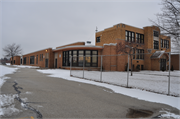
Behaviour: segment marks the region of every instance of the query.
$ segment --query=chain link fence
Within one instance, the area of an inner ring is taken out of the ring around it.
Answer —
[[[71,57],[70,70],[70,74],[71,76],[89,80],[111,84],[120,86],[124,87],[140,89],[141,90],[145,90],[162,94],[174,95],[175,96],[180,96],[180,71],[178,70],[173,70],[173,67],[170,62],[171,62],[171,58],[169,58],[171,54],[172,53],[165,53],[165,55],[161,56],[160,57],[161,53],[160,51],[159,54],[146,53],[142,53],[131,55],[125,54],[121,55],[103,55],[89,56],[85,56]]]

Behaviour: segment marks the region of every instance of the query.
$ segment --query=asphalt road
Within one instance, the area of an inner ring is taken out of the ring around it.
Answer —
[[[1,92],[6,94],[11,93],[17,93],[19,90],[20,99],[28,98],[25,102],[30,108],[26,109],[22,108],[19,101],[16,99],[16,108],[17,108],[23,111],[8,118],[17,118],[28,117],[35,118],[38,116],[44,118],[125,118],[129,115],[133,115],[132,110],[146,110],[148,110],[144,112],[153,112],[149,116],[149,118],[155,117],[160,114],[160,110],[163,108],[169,109],[172,112],[177,113],[180,111],[176,109],[167,105],[140,100],[123,95],[115,93],[111,90],[105,88],[87,84],[77,82],[69,81],[59,78],[55,78],[49,77],[45,74],[40,73],[35,70],[37,69],[21,68],[16,72],[17,73],[6,75],[12,79],[8,79],[6,83],[2,87]],[[143,117],[143,114],[138,115]],[[17,84],[15,86],[14,80]],[[30,92],[32,93],[25,93]]]

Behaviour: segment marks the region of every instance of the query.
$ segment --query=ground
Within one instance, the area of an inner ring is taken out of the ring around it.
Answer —
[[[7,75],[5,76],[10,77],[4,84],[1,89],[1,95],[12,95],[19,94],[17,97],[23,101],[19,101],[15,99],[13,103],[15,107],[20,112],[16,112],[10,116],[5,116],[15,118],[24,117],[34,117],[41,116],[44,118],[125,118],[129,113],[132,117],[132,110],[136,110],[133,112],[144,112],[149,111],[153,113],[149,117],[156,117],[166,112],[171,113],[176,115],[180,112],[178,109],[172,106],[164,104],[149,102],[144,100],[140,100],[134,97],[131,97],[117,93],[115,91],[104,87],[106,86],[97,86],[93,84],[88,84],[86,80],[85,83],[77,82],[78,79],[71,81],[60,78],[55,77],[49,77],[52,75],[47,74],[43,74],[39,72],[35,69],[25,68],[19,68],[16,73]],[[63,71],[59,70],[59,74],[66,75]],[[47,70],[40,70],[43,71],[49,71]],[[79,80],[84,80],[83,78]],[[31,107],[31,109],[28,108]]]

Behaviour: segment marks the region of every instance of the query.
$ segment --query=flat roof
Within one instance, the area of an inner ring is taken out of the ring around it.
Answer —
[[[72,46],[68,46],[60,48],[53,50],[54,51],[64,50],[73,49],[98,49],[96,50],[101,49],[103,49],[103,46],[99,46],[89,45],[76,45]]]

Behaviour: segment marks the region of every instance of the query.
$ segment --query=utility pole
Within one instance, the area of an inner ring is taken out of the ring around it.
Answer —
[[[98,29],[96,25],[96,30],[95,30],[97,34]]]

